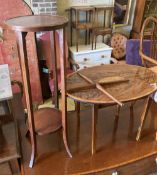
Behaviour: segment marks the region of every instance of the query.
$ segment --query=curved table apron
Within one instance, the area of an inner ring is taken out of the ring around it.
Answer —
[[[148,111],[150,100],[150,95],[157,90],[156,85],[157,81],[157,77],[155,73],[147,68],[131,65],[126,65],[112,64],[110,65],[105,65],[97,66],[81,70],[76,72],[72,74],[67,77],[67,95],[76,101],[88,103],[92,104],[92,154],[96,153],[95,152],[96,142],[96,121],[98,110],[98,104],[107,104],[112,105],[116,104],[115,101],[110,98],[101,91],[92,85],[79,75],[80,74],[86,77],[96,83],[101,81],[99,80],[105,80],[112,79],[116,77],[124,78],[124,81],[118,82],[110,82],[102,84],[101,85],[105,90],[119,101],[123,103],[126,102],[140,99],[141,98],[146,97],[145,102],[144,109],[141,117],[141,121],[137,135],[136,139],[139,140],[141,135],[141,133],[146,115]]]

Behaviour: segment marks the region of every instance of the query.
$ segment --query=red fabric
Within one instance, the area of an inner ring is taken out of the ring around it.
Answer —
[[[54,70],[53,69],[52,61],[54,53],[52,54],[51,55],[50,47],[51,49],[50,36],[50,32],[47,32],[40,36],[40,41],[39,39],[40,45],[40,46],[42,58],[46,60],[46,64],[50,71]],[[60,90],[61,79],[60,74],[60,57],[63,57],[63,37],[61,29],[60,31],[55,32],[56,40],[55,46],[57,51],[57,64],[58,74],[57,72],[58,78],[58,85]],[[68,56],[68,46],[66,42],[66,63],[67,71],[67,75],[73,72],[69,67]],[[50,79],[49,84],[52,95],[53,95],[54,91],[54,80],[52,79]],[[54,52],[54,50],[52,51]]]
[[[49,81],[49,85],[52,95],[54,92],[54,81],[55,80],[51,79]],[[57,73],[58,77],[58,86],[60,90],[61,84],[61,79],[60,72],[58,69],[58,75]],[[74,70],[68,69],[67,70],[67,75],[71,74],[73,71]]]

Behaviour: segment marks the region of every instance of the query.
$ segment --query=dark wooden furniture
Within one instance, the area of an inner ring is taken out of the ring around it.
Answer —
[[[92,154],[94,154],[96,149],[96,127],[98,115],[98,104],[106,104],[108,105],[117,104],[121,106],[126,102],[131,101],[145,97],[146,97],[143,113],[141,117],[141,123],[138,132],[137,136],[137,140],[139,140],[143,126],[142,118],[146,115],[147,111],[149,95],[156,91],[156,87],[150,85],[157,82],[156,78],[156,74],[150,70],[145,68],[131,65],[125,65],[115,64],[113,65],[107,65],[97,66],[78,71],[69,76],[67,80],[67,91],[68,96],[75,100],[80,102],[84,102],[92,104]]]
[[[104,38],[106,35],[110,35],[110,36],[112,35],[113,23],[113,17],[114,7],[112,6],[108,6],[101,5],[97,6],[94,6],[95,10],[95,18],[94,22],[95,21],[92,33],[92,49],[96,48],[97,37],[100,35],[103,37],[103,41],[104,43]],[[102,13],[103,15],[103,20],[101,19],[102,17]],[[95,48],[94,46],[95,43]]]
[[[49,175],[53,174],[60,175],[74,174],[79,175],[87,174],[91,175],[115,175],[111,173],[117,172],[120,175],[149,175],[153,173],[157,172],[156,155],[157,157],[157,144],[155,138],[155,132],[157,128],[156,124],[157,114],[157,104],[153,102],[149,111],[146,124],[144,128],[141,141],[137,142],[135,139],[135,135],[139,125],[140,121],[140,115],[143,109],[143,100],[140,100],[135,103],[133,114],[129,115],[129,110],[130,103],[126,103],[121,110],[119,118],[115,118],[115,106],[112,106],[99,110],[99,115],[97,123],[97,151],[95,155],[91,155],[90,151],[91,139],[91,108],[89,108],[80,112],[80,126],[78,129],[76,126],[77,120],[75,111],[68,113],[68,122],[70,123],[68,126],[69,134],[69,142],[71,146],[71,150],[75,156],[72,158],[67,158],[62,142],[58,143],[58,139],[57,135],[50,137],[46,138],[42,137],[38,140],[39,146],[40,151],[44,153],[42,155],[39,162],[31,169],[26,165],[29,160],[29,156],[30,148],[27,139],[23,138],[23,147],[25,147],[24,153],[25,171],[26,174],[36,175],[45,174]]]
[[[143,23],[146,17],[151,16],[156,16],[157,12],[157,5],[156,0],[141,0],[143,1],[138,0],[136,3],[135,14],[134,19],[133,26],[131,34],[132,39],[133,38],[140,38],[140,33],[142,26]]]
[[[3,29],[2,36],[1,35],[2,42],[0,42],[0,64],[8,64],[10,72],[11,80],[17,80],[22,82],[21,72],[19,60],[18,52],[15,33],[12,31],[5,30],[3,27],[3,23],[6,19],[11,18],[18,16],[32,15],[32,11],[28,5],[22,0],[13,0],[11,1],[13,5],[10,4],[10,0],[1,0],[1,4],[0,9],[1,12],[0,17],[0,25]],[[43,102],[41,90],[40,77],[38,73],[39,71],[38,63],[38,59],[36,51],[36,47],[35,36],[32,32],[27,35],[27,47],[29,60],[28,62],[29,66],[29,70],[31,73],[30,79],[31,83],[32,97],[34,105],[36,103],[41,104],[39,103]],[[17,91],[13,88],[13,92]]]
[[[65,77],[66,73],[65,64],[65,28],[68,22],[68,20],[64,17],[59,16],[43,15],[37,15],[33,16],[25,16],[9,19],[5,22],[5,26],[8,30],[12,30],[15,32],[18,46],[20,61],[22,71],[22,75],[24,84],[24,89],[26,100],[28,115],[28,122],[31,139],[31,158],[29,166],[32,167],[35,159],[37,149],[36,138],[36,134],[42,135],[46,134],[51,133],[57,130],[62,126],[63,130],[63,138],[66,149],[70,157],[72,156],[69,149],[67,138],[67,115],[66,90]],[[55,30],[63,28],[63,57],[60,58],[61,80],[62,107],[62,111],[57,110],[59,109],[45,108],[41,109],[35,112],[33,111],[32,100],[32,94],[30,86],[30,76],[31,72],[29,72],[28,65],[28,60],[26,46],[26,37],[29,32],[51,31],[51,36],[54,37],[54,40],[51,40],[52,44],[50,48],[55,50],[55,54],[52,59],[53,64],[54,68],[53,70],[53,74],[55,81],[55,85],[56,93],[55,95],[57,104],[56,105],[57,107],[58,101],[57,92],[58,88],[57,79],[57,71],[56,52],[55,41],[56,40],[55,35]]]
[[[0,83],[4,85],[6,89],[5,93],[5,98],[1,98],[4,97],[4,95],[0,96],[0,102],[4,104],[6,106],[7,110],[4,114],[0,114],[0,164],[8,164],[8,166],[10,169],[11,174],[18,173],[21,171],[21,175],[24,175],[24,172],[22,158],[22,153],[21,146],[20,141],[21,143],[20,136],[21,138],[20,134],[17,121],[15,118],[15,112],[12,106],[13,100],[13,95],[11,89],[11,84],[14,85],[18,85],[20,89],[21,95],[22,97],[23,92],[22,87],[22,83],[19,82],[14,80],[15,81],[10,82],[7,76],[9,76],[9,70],[8,72],[5,65],[3,66],[2,64],[1,72],[1,76],[6,76],[4,79],[6,78],[6,82],[2,79],[0,77]],[[4,173],[2,172],[1,172],[2,174]],[[8,93],[6,92],[9,91]]]
[[[149,16],[151,17],[147,17],[144,22],[142,28],[140,35],[141,35],[140,40],[140,49],[139,53],[141,57],[143,65],[151,70],[157,75],[157,40],[157,18],[155,17]],[[146,115],[143,115],[141,125],[144,125],[148,111],[148,110],[151,105],[153,98],[156,102],[157,101],[156,97],[156,93],[155,91],[154,98],[152,97],[148,98],[147,103],[148,106],[146,112],[145,110]],[[149,45],[147,45],[147,49],[145,46],[144,48],[144,41],[146,38],[148,43],[149,41]],[[140,139],[140,135],[139,137],[136,139]],[[153,85],[156,87],[156,84]],[[149,32],[148,30],[149,27]],[[157,137],[156,138],[157,140]]]
[[[94,18],[95,8],[91,6],[74,6],[70,8],[70,15],[71,31],[71,46],[73,42],[72,40],[73,36],[73,29],[75,29],[76,33],[75,35],[76,39],[76,51],[78,51],[78,41],[79,37],[78,35],[80,31],[80,30],[84,30],[86,31],[85,34],[85,44],[90,43],[90,38],[90,34],[93,28],[94,24]],[[85,19],[82,19],[81,14],[84,15],[85,12]],[[73,16],[74,13],[74,18]],[[89,36],[87,36],[88,34]]]

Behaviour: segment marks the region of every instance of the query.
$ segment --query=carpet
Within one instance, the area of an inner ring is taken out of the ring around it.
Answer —
[[[75,104],[73,99],[69,98],[67,98],[67,111],[74,111],[75,109]],[[51,108],[52,107],[53,109],[54,105],[53,103],[52,105],[52,99],[50,99],[52,98],[45,100],[43,104],[38,106],[38,109],[46,107],[50,107]],[[80,109],[83,110],[87,109],[91,106],[89,104],[85,103],[81,103],[80,105]],[[59,109],[61,109],[61,98],[59,98]]]

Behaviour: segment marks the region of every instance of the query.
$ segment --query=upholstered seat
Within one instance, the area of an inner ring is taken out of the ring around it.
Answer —
[[[112,55],[113,57],[119,60],[120,59],[124,58],[126,54],[126,47],[127,37],[119,33],[114,33],[111,39],[111,47],[113,48]]]

